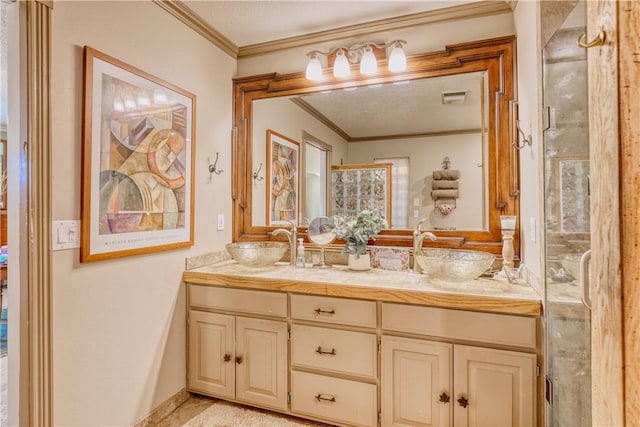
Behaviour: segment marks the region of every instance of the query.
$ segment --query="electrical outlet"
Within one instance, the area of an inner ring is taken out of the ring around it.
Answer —
[[[420,198],[414,198],[413,201],[413,206],[415,207],[419,207],[420,205]]]
[[[413,217],[415,218],[419,218],[419,210],[414,210],[413,213]]]
[[[217,230],[219,231],[223,231],[224,229],[224,214],[220,213],[217,217]]]

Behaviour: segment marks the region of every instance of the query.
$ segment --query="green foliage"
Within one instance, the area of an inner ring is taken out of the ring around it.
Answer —
[[[377,210],[363,210],[357,216],[348,218],[336,215],[331,218],[329,225],[338,238],[346,241],[345,245],[342,252],[358,256],[366,253],[368,241],[382,229],[387,227],[387,223]]]

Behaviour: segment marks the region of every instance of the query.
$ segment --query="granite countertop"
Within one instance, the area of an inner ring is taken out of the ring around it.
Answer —
[[[335,266],[324,269],[310,267],[304,268],[296,268],[284,263],[262,268],[254,268],[243,266],[233,261],[224,261],[184,271],[183,278],[185,282],[198,284],[333,296],[416,304],[448,308],[536,316],[541,315],[542,305],[541,296],[528,285],[513,285],[500,278],[483,278],[462,282],[453,282],[429,278],[427,275],[410,272],[402,272],[373,269],[368,271],[351,271],[345,266]]]

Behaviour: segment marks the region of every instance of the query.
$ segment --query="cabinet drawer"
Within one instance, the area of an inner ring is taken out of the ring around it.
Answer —
[[[310,320],[329,323],[368,327],[376,327],[376,301],[357,300],[328,297],[301,295],[292,294],[291,297],[291,315],[293,319]]]
[[[377,372],[377,340],[374,334],[363,333],[300,325],[293,325],[292,332],[291,347],[292,351],[291,360],[293,366],[322,369],[336,373],[344,373],[363,376],[375,379]]]
[[[375,384],[369,384],[353,381],[300,372],[292,371],[291,383],[292,391],[292,399],[291,408],[292,412],[302,415],[308,415],[336,422],[368,427],[377,425],[376,388]]]
[[[191,307],[195,307],[234,311],[238,312],[282,317],[286,317],[287,313],[287,298],[285,293],[223,288],[189,284],[189,303]]]
[[[386,330],[420,334],[451,339],[469,340],[497,344],[531,348],[536,349],[536,319],[529,317],[484,313],[389,303],[382,303],[382,328]]]

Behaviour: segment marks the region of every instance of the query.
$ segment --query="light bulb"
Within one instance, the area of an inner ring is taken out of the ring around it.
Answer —
[[[126,111],[130,111],[135,109],[137,108],[136,103],[134,99],[131,95],[126,95],[124,99],[124,107]]]
[[[121,98],[117,96],[113,98],[113,110],[116,112],[124,112],[125,110],[124,104],[122,98]]]
[[[339,78],[344,78],[349,77],[351,73],[350,66],[349,62],[344,53],[342,49],[337,52],[335,60],[333,69],[333,73],[334,77]]]
[[[154,104],[166,104],[168,100],[166,93],[162,90],[160,89],[155,89],[153,93]]]
[[[364,75],[369,75],[377,73],[377,61],[375,56],[371,48],[372,47],[366,47],[361,59],[360,68],[360,73]]]
[[[407,61],[405,53],[402,47],[401,43],[396,43],[393,48],[389,56],[388,67],[389,71],[394,72],[398,72],[405,71],[407,67]]]
[[[150,99],[148,95],[145,91],[140,91],[137,95],[136,101],[138,106],[141,108],[144,107],[149,107],[151,104]]]
[[[306,79],[317,81],[322,79],[322,67],[318,58],[316,54],[313,54],[309,60],[306,70]]]

